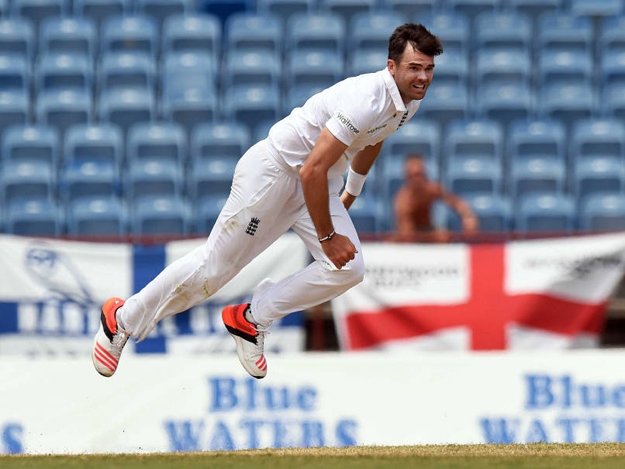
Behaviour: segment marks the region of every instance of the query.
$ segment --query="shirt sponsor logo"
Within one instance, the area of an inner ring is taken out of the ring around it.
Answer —
[[[360,134],[360,130],[356,127],[353,124],[350,119],[345,116],[340,112],[337,112],[336,117],[340,122],[344,125],[352,132],[356,134]]]
[[[376,127],[367,131],[367,134],[372,134],[386,127],[387,127],[388,124],[383,124],[383,125]]]

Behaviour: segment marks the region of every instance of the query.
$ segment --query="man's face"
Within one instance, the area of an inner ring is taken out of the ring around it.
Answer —
[[[411,187],[416,188],[420,188],[424,186],[428,181],[426,169],[425,165],[422,160],[416,159],[411,159],[406,161],[405,170],[405,175],[407,184]]]
[[[390,72],[393,76],[398,88],[403,101],[407,103],[413,100],[419,100],[423,99],[432,80],[434,69],[434,58],[424,54],[417,50],[408,42],[398,63],[389,58],[387,65]]]

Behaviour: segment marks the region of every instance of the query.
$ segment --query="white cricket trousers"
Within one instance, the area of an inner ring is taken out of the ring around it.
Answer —
[[[329,205],[335,231],[350,238],[358,251],[355,258],[339,271],[324,254],[305,203],[299,175],[289,167],[280,165],[268,150],[268,143],[261,141],[248,150],[237,164],[229,197],[204,245],[197,248],[168,266],[140,291],[127,300],[118,317],[122,326],[131,335],[140,340],[146,337],[163,318],[176,314],[207,300],[259,254],[291,228],[299,235],[315,260],[305,268],[275,283],[263,282],[254,292],[251,305],[253,318],[262,326],[269,327],[273,321],[296,311],[306,309],[334,298],[363,280],[364,266],[359,238],[352,222],[339,197],[343,182],[342,177],[329,179]]]

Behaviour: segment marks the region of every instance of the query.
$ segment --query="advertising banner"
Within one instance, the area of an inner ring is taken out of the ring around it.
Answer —
[[[499,244],[475,244],[426,245],[379,243],[365,243],[362,248],[367,270],[364,281],[334,300],[333,306],[340,344],[345,350],[390,349],[483,350],[556,349],[596,346],[604,321],[606,306],[625,269],[625,234],[604,235],[508,242]]]
[[[264,448],[327,446],[555,442],[625,442],[625,374],[622,366],[624,350],[537,352],[480,352],[348,353],[268,355],[270,375],[261,381],[249,377],[241,368],[235,354],[218,356],[144,355],[124,356],[114,378],[102,378],[93,370],[88,359],[27,359],[19,356],[0,360],[0,397],[0,453],[104,453],[198,451]]]
[[[141,288],[162,270],[165,266],[203,243],[203,239],[174,242],[163,245],[142,246],[119,243],[97,243],[33,239],[24,237],[0,236],[0,355],[77,355],[89,356],[94,335],[100,320],[100,306],[105,299],[111,296],[127,297]],[[308,261],[308,252],[296,234],[287,234],[258,257],[227,285],[207,302],[197,307],[162,321],[147,339],[139,343],[129,342],[125,353],[195,353],[233,351],[234,342],[224,328],[220,318],[221,308],[226,304],[248,301],[256,285],[265,278],[277,280],[304,267]],[[304,350],[303,322],[301,312],[289,316],[273,327],[274,338],[267,346],[272,352]]]

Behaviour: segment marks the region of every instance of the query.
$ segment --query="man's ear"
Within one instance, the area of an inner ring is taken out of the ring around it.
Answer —
[[[395,60],[389,59],[387,61],[387,67],[390,73],[394,76],[395,72],[396,65],[394,61]]]

